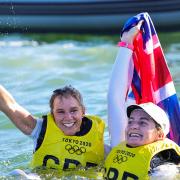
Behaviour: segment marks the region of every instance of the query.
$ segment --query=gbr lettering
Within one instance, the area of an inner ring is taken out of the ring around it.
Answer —
[[[81,164],[78,160],[71,159],[65,158],[64,164],[63,166],[63,170],[69,169],[70,167],[70,165],[75,167]],[[49,160],[54,161],[54,164],[58,165],[56,166],[60,165],[61,162],[60,161],[58,158],[52,155],[46,155],[43,160],[43,162],[42,166],[45,166],[46,167],[48,163]],[[97,165],[97,164],[90,162],[86,162],[86,167],[93,167]]]
[[[109,170],[108,170],[106,179],[111,180],[116,180],[121,178],[117,176],[119,176],[119,171],[115,168],[111,168],[113,167],[109,168]],[[128,180],[128,178],[131,178],[133,180],[138,180],[139,179],[138,176],[135,175],[129,172],[124,171],[123,175],[121,179],[124,180]]]

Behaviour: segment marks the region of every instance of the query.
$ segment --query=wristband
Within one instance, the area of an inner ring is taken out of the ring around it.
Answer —
[[[131,44],[129,44],[125,42],[121,41],[122,42],[118,42],[118,46],[127,48],[132,50],[133,51],[134,50],[134,46]]]

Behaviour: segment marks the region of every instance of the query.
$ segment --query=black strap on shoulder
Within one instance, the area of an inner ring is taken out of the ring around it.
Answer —
[[[74,135],[78,136],[82,136],[88,133],[90,130],[92,126],[92,120],[87,118],[88,117],[83,117],[82,122],[80,129],[81,130]]]
[[[87,118],[88,117],[83,117],[82,122],[80,129],[81,130],[74,135],[77,136],[82,136],[88,133],[90,130],[92,126],[92,120]],[[36,151],[38,150],[42,143],[43,142],[46,131],[47,125],[47,116],[43,116],[43,121],[41,131],[37,140],[37,144],[35,150]]]
[[[37,144],[35,150],[36,152],[38,150],[42,143],[44,139],[45,134],[47,126],[47,116],[45,115],[46,116],[42,116],[43,120],[42,126],[39,136],[37,140]]]

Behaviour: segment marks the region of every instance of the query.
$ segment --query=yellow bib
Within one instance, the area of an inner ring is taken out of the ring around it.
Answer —
[[[85,116],[92,121],[92,126],[89,132],[82,136],[67,136],[57,127],[51,114],[47,114],[47,126],[45,134],[44,139],[41,145],[33,155],[33,158],[31,164],[32,168],[43,166],[50,168],[63,170],[67,169],[76,168],[76,166],[80,165],[84,167],[90,166],[94,166],[101,163],[104,159],[104,149],[103,136],[105,123],[99,117],[95,116]]]
[[[106,173],[105,176],[109,179],[113,179],[113,180],[117,179],[121,180],[122,179],[129,179],[127,178],[142,180],[149,179],[148,173],[150,169],[150,164],[152,157],[163,150],[174,149],[177,154],[180,155],[180,147],[172,141],[168,139],[163,140],[155,142],[151,144],[137,147],[135,148],[131,148],[127,147],[125,142],[124,142],[112,149],[105,162]]]

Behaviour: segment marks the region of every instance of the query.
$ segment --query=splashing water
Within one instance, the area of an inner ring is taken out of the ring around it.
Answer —
[[[82,92],[86,106],[87,113],[101,116],[107,124],[107,104],[106,99],[109,79],[112,66],[116,56],[117,51],[116,42],[120,39],[116,36],[94,36],[62,35],[46,34],[40,35],[36,34],[32,35],[19,35],[14,35],[0,36],[0,60],[0,70],[1,82],[13,95],[17,101],[35,116],[41,116],[49,111],[48,101],[53,90],[66,84],[71,84]],[[13,178],[18,174],[26,176],[26,178],[33,176],[39,178],[38,174],[29,171],[29,165],[32,155],[33,145],[31,139],[19,132],[13,124],[0,112],[0,142],[1,146],[0,151],[0,179]],[[179,74],[180,64],[180,44],[172,42],[169,44],[165,44],[165,52],[172,75],[174,79],[178,97],[180,97],[180,78]],[[104,138],[107,145],[109,142],[108,128],[106,127]],[[75,179],[82,178],[84,176],[78,176],[76,171],[76,175],[74,174],[68,175]],[[102,171],[96,176],[102,179]],[[46,177],[52,177],[52,173],[49,173]],[[157,172],[153,178],[160,176]],[[173,168],[171,172],[175,172]],[[10,172],[15,174],[9,174]]]

